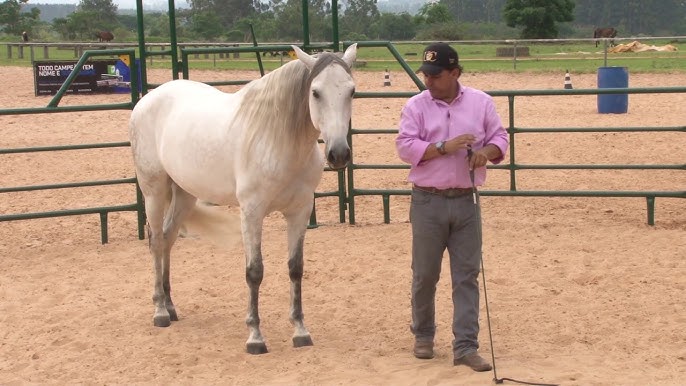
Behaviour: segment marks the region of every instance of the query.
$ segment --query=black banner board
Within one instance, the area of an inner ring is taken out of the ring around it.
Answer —
[[[67,91],[67,93],[111,93],[115,92],[114,88],[120,80],[116,71],[115,66],[118,61],[117,59],[109,59],[107,60],[90,60],[85,63]],[[34,61],[35,95],[55,95],[64,82],[74,69],[78,61]]]

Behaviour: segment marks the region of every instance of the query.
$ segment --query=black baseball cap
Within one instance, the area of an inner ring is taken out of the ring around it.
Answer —
[[[451,70],[459,67],[458,60],[458,55],[456,51],[446,43],[438,42],[440,43],[433,43],[426,47],[423,53],[423,61],[421,67],[415,72],[422,72],[428,75],[436,75],[445,70]]]

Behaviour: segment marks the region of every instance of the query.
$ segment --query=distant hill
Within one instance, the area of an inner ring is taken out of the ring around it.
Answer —
[[[29,12],[33,8],[38,8],[40,11],[40,17],[41,21],[50,22],[57,18],[63,18],[72,13],[76,11],[76,5],[72,4],[39,4],[31,3],[29,4],[21,4],[21,12]]]

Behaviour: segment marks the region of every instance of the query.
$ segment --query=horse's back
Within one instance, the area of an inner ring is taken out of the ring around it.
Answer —
[[[215,88],[203,83],[181,79],[171,81],[163,84],[149,92],[137,103],[132,112],[132,120],[139,121],[144,121],[147,116],[156,119],[167,117],[175,111],[189,110],[183,114],[191,114],[205,104],[196,103],[206,99],[210,100],[219,96],[223,93]]]
[[[594,31],[594,38],[612,38],[616,37],[617,33],[616,29],[612,27],[607,27],[609,28],[596,28]]]
[[[136,105],[131,113],[130,124],[130,133],[131,139],[139,148],[134,148],[134,154],[145,153],[152,151],[147,146],[158,147],[161,136],[168,130],[173,130],[178,127],[174,122],[181,123],[186,120],[179,121],[178,116],[185,116],[193,119],[194,112],[207,104],[199,102],[201,98],[212,99],[209,95],[216,95],[221,92],[209,86],[201,83],[185,80],[174,80],[161,85],[144,96]]]
[[[232,139],[229,131],[237,103],[235,95],[222,92],[214,87],[198,82],[186,80],[174,80],[160,86],[144,96],[133,109],[130,122],[130,134],[131,144],[138,173],[153,178],[159,175],[167,175],[185,190],[199,198],[215,202],[224,201],[217,196],[219,190],[230,191],[233,184],[233,176],[231,165],[233,164]],[[209,171],[224,170],[224,176],[211,176]],[[214,177],[217,189],[205,188]]]
[[[187,80],[175,80],[163,84],[143,97],[134,108],[132,112],[130,125],[132,138],[150,140],[161,156],[165,151],[171,152],[191,145],[195,142],[213,138],[224,138],[227,134],[227,130],[238,104],[235,95],[226,93],[203,83]],[[147,152],[151,149],[141,149]]]

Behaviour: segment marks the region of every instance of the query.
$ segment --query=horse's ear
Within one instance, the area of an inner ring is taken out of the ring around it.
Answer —
[[[357,43],[354,43],[347,48],[342,58],[342,59],[348,66],[352,68],[352,66],[356,58]]]
[[[294,45],[291,45],[298,59],[299,59],[311,70],[313,67],[316,61],[316,59],[310,55],[303,51],[298,47]]]

